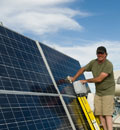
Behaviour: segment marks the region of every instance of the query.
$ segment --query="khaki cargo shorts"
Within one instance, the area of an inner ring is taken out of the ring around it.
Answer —
[[[112,95],[105,96],[101,96],[95,95],[94,101],[95,111],[95,115],[104,115],[102,116],[108,115],[112,115],[114,110],[114,96]]]

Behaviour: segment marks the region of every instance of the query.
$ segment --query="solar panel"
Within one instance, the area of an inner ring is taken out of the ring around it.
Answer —
[[[72,129],[67,117],[63,108],[60,100],[59,97],[47,96],[39,96],[27,95],[5,94],[1,94],[0,97],[0,107],[1,105],[0,114],[0,118],[1,116],[0,123],[0,129],[3,130],[9,130],[7,129],[14,130],[39,130],[46,129],[44,130],[50,129],[48,130],[59,129]]]
[[[41,43],[40,44],[41,47],[46,58],[44,58],[35,41],[8,29],[0,25],[0,118],[1,116],[0,125],[0,130],[52,130],[56,129],[59,130],[66,129],[64,130],[81,129],[85,129],[86,124],[87,124],[86,120],[83,116],[81,109],[77,102],[74,90],[72,85],[65,82],[64,80],[67,75],[74,75],[80,67],[80,65],[78,61],[67,56]],[[48,63],[49,68],[51,72],[51,75],[47,67],[44,59],[46,59]],[[79,78],[84,80],[84,74]],[[89,88],[87,86],[88,90],[89,92]]]
[[[2,85],[0,87],[2,89],[7,90],[24,91],[37,92],[37,91],[45,93],[57,93],[55,88],[54,87],[50,87],[52,86],[52,82],[44,63],[39,51],[36,45],[35,41],[32,40],[16,33],[0,26],[0,60],[1,58],[0,67],[0,80],[2,83]]]
[[[42,48],[49,65],[51,70],[56,83],[59,90],[61,94],[62,95],[67,107],[72,118],[76,128],[79,129],[89,129],[89,126],[87,121],[86,118],[85,118],[81,108],[80,107],[76,98],[76,95],[73,88],[72,84],[66,83],[64,79],[69,75],[72,76],[76,74],[76,73],[81,67],[78,61],[72,58],[57,51],[41,43],[40,44],[40,45]],[[78,80],[83,79],[85,79],[84,75],[81,75],[78,79]],[[90,90],[87,84],[86,85],[87,91],[90,92]]]
[[[45,45],[41,43],[40,42],[40,46],[41,46],[47,60],[51,70],[54,78],[61,94],[68,94],[75,95],[72,85],[72,84],[65,83],[64,79],[69,75],[72,76],[74,76],[76,73],[81,67],[78,61],[64,54],[59,52],[56,50]],[[78,80],[83,79],[85,79],[84,75],[82,74],[78,79]],[[87,84],[86,85],[88,92],[90,91],[90,90]]]
[[[0,129],[3,130],[38,130],[45,129],[45,130],[49,129],[53,130],[54,129],[72,129],[72,128],[59,98],[56,90],[49,75],[40,53],[36,45],[35,41],[34,41],[4,27],[0,26],[0,82],[0,118],[1,116],[0,125]],[[53,93],[55,95],[50,96],[49,95],[48,97],[49,93]]]
[[[72,118],[76,128],[76,129],[80,130],[78,129],[82,130],[80,129],[89,130],[90,128],[88,122],[86,119],[86,118],[82,109],[79,103],[78,102],[78,101],[75,97],[63,96],[64,100],[66,104],[70,114]]]

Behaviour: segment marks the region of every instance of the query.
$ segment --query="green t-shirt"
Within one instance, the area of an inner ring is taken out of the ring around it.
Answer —
[[[106,59],[103,63],[99,64],[98,63],[97,59],[93,60],[86,65],[85,67],[85,71],[92,71],[93,76],[94,78],[99,76],[101,72],[105,72],[105,73],[109,74],[102,82],[96,83],[95,82],[96,90],[96,94],[100,96],[109,95],[114,95],[115,93],[115,84],[113,72],[113,67],[112,63],[108,60]]]

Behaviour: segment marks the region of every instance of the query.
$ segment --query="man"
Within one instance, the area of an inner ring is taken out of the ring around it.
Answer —
[[[70,77],[73,83],[84,71],[91,71],[93,75],[94,78],[84,80],[80,80],[80,82],[85,83],[95,83],[96,89],[96,93],[94,102],[95,108],[95,114],[97,117],[98,115],[103,126],[104,130],[112,130],[112,117],[114,105],[114,101],[115,85],[113,71],[113,66],[111,62],[107,59],[106,60],[107,54],[107,52],[105,47],[101,46],[99,47],[98,47],[96,52],[97,56],[97,59],[95,59],[90,62],[85,66],[83,67],[79,70],[78,71],[74,77]]]

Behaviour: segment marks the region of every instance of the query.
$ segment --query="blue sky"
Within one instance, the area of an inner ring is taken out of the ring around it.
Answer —
[[[88,63],[91,59],[96,58],[96,51],[95,53],[97,47],[102,45],[106,47],[108,51],[108,59],[113,62],[114,67],[114,71],[119,70],[120,68],[120,61],[119,57],[120,45],[120,15],[120,0],[1,0],[0,9],[0,21],[2,21],[4,26],[6,26],[11,29],[23,34],[35,40],[37,40],[46,44],[80,61],[81,67]],[[86,75],[89,77],[89,74]]]

